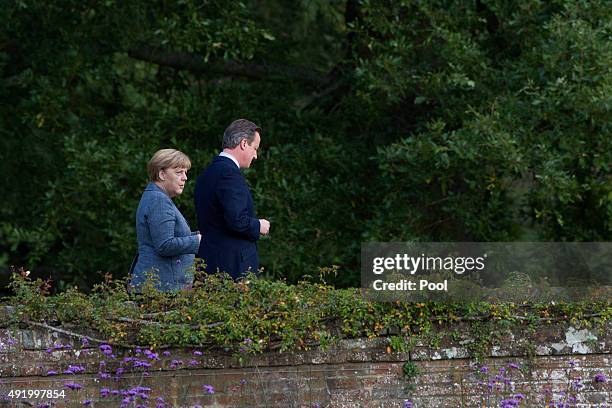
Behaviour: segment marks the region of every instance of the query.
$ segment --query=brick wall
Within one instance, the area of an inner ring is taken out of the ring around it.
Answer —
[[[404,352],[390,352],[388,338],[344,340],[326,350],[315,349],[291,353],[270,352],[251,356],[191,349],[154,350],[158,357],[144,351],[115,349],[106,356],[96,343],[84,347],[80,341],[52,331],[0,329],[0,406],[58,406],[120,407],[125,398],[125,406],[168,407],[383,407],[403,407],[406,399],[416,407],[499,407],[501,399],[521,393],[526,397],[519,406],[545,406],[545,401],[577,398],[567,406],[589,407],[612,406],[612,326],[578,330],[564,323],[557,323],[529,332],[514,332],[489,349],[483,350],[484,360],[478,366],[473,358],[468,358],[471,339],[463,335],[460,326],[454,340],[444,339],[434,348],[418,342]],[[64,398],[27,398],[21,402],[7,396],[10,390],[64,390]],[[75,383],[83,388],[76,390],[66,388]],[[78,372],[64,374],[66,370]]]

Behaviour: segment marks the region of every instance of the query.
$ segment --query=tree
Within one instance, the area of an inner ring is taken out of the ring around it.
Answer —
[[[361,240],[608,240],[612,235],[612,200],[610,132],[610,12],[603,4],[560,0],[553,2],[526,1],[517,6],[501,1],[302,2],[291,6],[281,1],[206,2],[191,0],[173,2],[117,1],[92,2],[23,0],[1,7],[0,51],[1,149],[9,154],[1,161],[6,204],[0,210],[0,265],[27,265],[63,284],[78,283],[85,287],[98,279],[97,270],[124,274],[135,251],[133,214],[146,180],[145,163],[156,149],[173,146],[188,153],[194,163],[191,178],[219,151],[221,131],[237,116],[246,117],[263,126],[262,157],[246,175],[253,187],[258,213],[272,220],[272,238],[259,242],[263,265],[267,274],[295,281],[331,263],[342,266],[338,284],[357,284]],[[193,226],[196,222],[192,205],[193,182],[176,202]]]

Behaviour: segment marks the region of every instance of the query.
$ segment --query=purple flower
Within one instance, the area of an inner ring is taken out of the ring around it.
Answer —
[[[190,360],[189,363],[190,366],[195,366],[199,365],[199,362],[196,360]]]
[[[479,371],[484,374],[488,373],[489,369],[487,366],[482,366],[484,367],[481,367]]]
[[[520,404],[520,400],[512,399],[505,399],[501,401],[500,402],[500,407],[503,408],[510,408],[518,406]]]
[[[246,379],[241,379],[240,381],[240,385],[245,385],[247,383]]]
[[[86,338],[82,338],[81,343],[82,343],[82,347],[88,347],[89,345],[89,340]]]
[[[57,375],[58,373],[57,371],[53,370],[49,370],[47,373],[48,376]]]
[[[521,393],[518,393],[514,395],[514,399],[521,400],[525,399],[525,395]]]
[[[128,391],[133,391],[137,393],[143,393],[150,392],[152,388],[140,386],[137,386]]]
[[[203,389],[209,394],[214,394],[215,392],[215,391],[213,386],[208,384],[204,384],[206,385],[203,385]]]
[[[197,350],[193,352],[193,355],[197,356],[201,356],[204,354],[200,351]]]
[[[65,371],[71,371],[71,373],[80,373],[85,372],[85,368],[82,366],[73,365],[69,365],[68,369]]]
[[[510,363],[508,366],[513,369],[518,369],[519,367],[519,365],[515,363]]]
[[[574,367],[576,366],[577,362],[578,361],[573,359],[571,360],[570,360],[568,364],[569,364],[569,366],[573,368]]]
[[[202,408],[202,406],[200,405],[194,405],[193,408]]]
[[[110,373],[104,372],[99,372],[100,379],[109,379],[111,377]]]
[[[46,351],[46,353],[50,353],[49,354],[53,352],[53,349],[51,348],[47,348]]]
[[[110,392],[109,388],[105,387],[104,387],[100,389],[100,393],[101,397],[108,397],[110,393]]]
[[[178,360],[174,359],[176,360],[172,360],[169,367],[173,369],[180,365],[183,365],[183,361],[182,360]]]
[[[72,390],[78,390],[82,388],[82,385],[78,383],[72,382],[68,382],[70,383],[65,383],[64,386]]]
[[[122,367],[118,367],[115,373],[115,376],[116,380],[119,380],[125,371],[126,370]]]
[[[88,399],[84,401],[83,404],[83,405],[87,406],[91,405],[92,401],[93,400]]]
[[[413,408],[413,404],[411,400],[406,399],[406,400],[403,401],[403,408]]]
[[[168,350],[165,351],[161,354],[166,357],[171,355],[170,351],[166,351]]]
[[[144,353],[146,356],[148,358],[152,360],[159,360],[159,356],[158,353],[155,353],[147,349],[144,352]]]
[[[135,349],[135,352],[137,355],[141,353],[142,351],[142,349],[138,347]]]
[[[103,344],[99,346],[99,348],[102,352],[104,354],[108,356],[112,355],[112,348],[110,345],[106,344]]]
[[[606,383],[608,380],[604,373],[599,373],[594,376],[594,382],[599,383]]]
[[[138,360],[134,362],[134,367],[137,368],[141,367],[145,368],[149,368],[153,366],[149,363],[145,361]]]

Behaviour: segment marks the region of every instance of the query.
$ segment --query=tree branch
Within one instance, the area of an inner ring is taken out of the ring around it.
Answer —
[[[318,86],[326,83],[326,76],[302,67],[285,67],[262,63],[242,63],[234,61],[207,61],[200,55],[191,53],[170,51],[145,45],[129,50],[128,55],[132,58],[180,70],[187,70],[194,73],[216,74],[236,76],[260,80],[283,79],[296,80],[308,84]]]
[[[81,339],[86,339],[91,342],[102,344],[109,343],[107,340],[103,340],[84,335],[63,329],[51,326],[46,324],[25,320],[24,323],[28,325],[43,328],[47,330],[57,332],[63,334],[67,336],[76,338]],[[124,347],[136,347],[131,345],[126,345],[115,343],[113,344],[120,345]]]
[[[202,326],[199,324],[192,324],[192,325],[176,323],[165,323],[149,320],[137,319],[133,319],[125,317],[119,317],[113,320],[124,322],[138,324],[150,326],[151,325],[165,327],[174,327],[178,326],[198,329]],[[210,328],[221,326],[225,324],[225,322],[216,322],[214,323],[206,324],[205,327]]]

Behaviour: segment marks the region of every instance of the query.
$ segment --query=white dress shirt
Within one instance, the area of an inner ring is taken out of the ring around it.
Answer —
[[[230,159],[235,163],[238,168],[240,168],[239,164],[236,158],[230,154],[223,151],[219,154],[219,156],[226,157]]]

